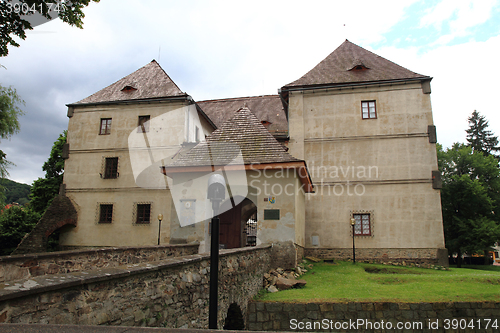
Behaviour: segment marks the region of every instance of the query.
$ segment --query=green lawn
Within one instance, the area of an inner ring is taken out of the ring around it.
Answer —
[[[333,302],[354,301],[428,302],[461,301],[500,301],[500,267],[490,266],[466,266],[472,268],[451,268],[447,270],[441,270],[372,264],[353,264],[349,262],[339,262],[331,264],[321,262],[317,264],[300,278],[308,282],[304,288],[281,291],[277,293],[261,292],[257,298],[262,301],[282,301],[286,302],[303,301],[329,301]]]

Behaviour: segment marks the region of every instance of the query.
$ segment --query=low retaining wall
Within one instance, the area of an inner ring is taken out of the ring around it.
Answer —
[[[173,328],[208,328],[209,282],[209,255],[192,255],[183,257],[171,258],[160,261],[120,266],[109,268],[63,274],[47,275],[0,285],[0,322],[17,323],[66,324],[91,325],[162,326]],[[255,296],[262,287],[263,275],[270,267],[270,245],[237,249],[221,250],[219,265],[219,303],[218,324],[221,329],[230,303],[238,303],[246,319],[248,301]]]
[[[188,245],[174,245],[158,246],[136,247],[118,247],[71,251],[65,251],[34,254],[3,256],[0,257],[0,283],[35,277],[50,274],[57,274],[84,271],[92,270],[98,268],[116,267],[122,265],[133,264],[148,261],[156,261],[168,258],[196,254],[198,251],[199,244],[192,244]]]
[[[407,249],[387,248],[383,249],[363,248],[355,248],[356,260],[362,262],[391,263],[389,264],[397,263],[401,264],[408,263],[418,264],[425,267],[433,265],[448,267],[448,254],[446,249],[427,248],[411,249]],[[311,248],[305,248],[304,256],[311,256],[323,259],[328,259],[347,260],[352,259],[353,253],[353,248]]]
[[[343,332],[348,331],[371,332],[393,332],[420,332],[424,331],[431,332],[459,331],[468,332],[484,332],[497,331],[500,326],[500,302],[464,302],[432,303],[389,303],[385,302],[333,303],[298,303],[250,302],[248,309],[248,329],[255,331],[326,331]]]

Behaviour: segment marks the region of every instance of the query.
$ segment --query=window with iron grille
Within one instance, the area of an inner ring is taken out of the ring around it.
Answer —
[[[372,100],[374,101],[363,101],[361,102],[362,114],[362,119],[375,119],[377,118],[376,107],[376,101]]]
[[[139,116],[138,125],[138,133],[144,133],[149,131],[149,124],[150,116],[148,115],[144,116]]]
[[[105,159],[105,163],[104,178],[117,178],[118,176],[118,157],[110,157]]]
[[[100,204],[100,208],[99,223],[112,223],[113,208],[113,204]]]
[[[109,135],[111,132],[111,123],[112,119],[110,118],[101,118],[100,129],[99,135]]]
[[[354,230],[354,235],[357,236],[371,236],[371,223],[370,214],[353,214],[353,217],[355,221]]]
[[[150,222],[150,215],[151,205],[149,204],[137,204],[137,214],[136,223],[139,224],[149,224]]]

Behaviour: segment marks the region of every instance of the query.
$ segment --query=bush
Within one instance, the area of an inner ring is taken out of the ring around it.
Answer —
[[[5,209],[0,215],[0,255],[9,255],[15,250],[25,235],[31,231],[37,223],[41,217],[39,214],[29,209],[14,206],[9,209]]]

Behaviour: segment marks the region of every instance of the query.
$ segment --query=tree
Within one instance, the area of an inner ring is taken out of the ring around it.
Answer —
[[[19,48],[19,44],[13,39],[14,35],[24,40],[26,37],[25,31],[33,29],[30,19],[36,13],[40,14],[48,20],[53,19],[54,10],[62,21],[78,28],[83,28],[83,22],[84,14],[82,9],[87,6],[91,1],[96,2],[100,0],[69,0],[65,1],[57,0],[18,0],[19,6],[14,6],[11,0],[0,1],[0,56],[8,56],[8,44]]]
[[[24,101],[20,98],[15,89],[11,87],[5,88],[0,85],[0,139],[6,139],[14,134],[19,132],[20,126],[18,118],[25,113],[17,106],[20,104],[24,104]],[[0,150],[0,177],[5,178],[8,174],[7,167],[13,164],[5,159],[6,154]]]
[[[493,155],[486,156],[480,151],[473,151],[472,147],[456,143],[451,148],[444,150],[438,144],[438,161],[440,170],[443,175],[443,187],[441,192],[443,221],[446,245],[450,253],[458,253],[458,266],[461,266],[461,254],[466,253],[471,254],[488,249],[500,238],[500,215],[498,214],[500,206],[500,172],[497,161]]]
[[[42,168],[45,172],[45,178],[39,178],[35,181],[33,183],[30,196],[31,197],[30,204],[31,209],[38,213],[43,214],[59,191],[59,188],[63,181],[64,165],[64,160],[62,156],[63,147],[67,139],[67,131],[65,130],[54,143],[48,160],[44,164]]]
[[[14,251],[25,235],[31,231],[37,223],[41,215],[29,209],[14,206],[4,210],[0,215],[0,255],[9,255]]]
[[[4,187],[5,191],[6,198],[5,203],[8,204],[13,203],[17,203],[23,206],[29,202],[29,194],[32,186],[25,184],[16,182],[9,179],[0,179],[0,185]]]
[[[468,119],[469,125],[469,129],[466,130],[467,134],[467,139],[468,145],[472,148],[473,152],[482,152],[485,156],[490,154],[495,155],[495,152],[499,151],[500,147],[498,147],[499,140],[491,131],[487,130],[488,126],[488,122],[485,117],[481,115],[475,109],[472,115]]]

